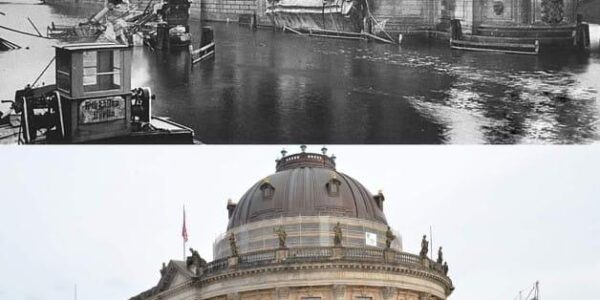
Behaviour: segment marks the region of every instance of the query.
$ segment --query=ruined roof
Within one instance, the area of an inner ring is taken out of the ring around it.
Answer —
[[[285,157],[277,161],[276,172],[258,181],[245,193],[234,207],[229,220],[228,229],[256,221],[284,217],[321,215],[351,217],[379,222],[387,224],[382,208],[383,197],[376,198],[359,182],[353,178],[335,169],[335,158],[319,154],[303,152]]]

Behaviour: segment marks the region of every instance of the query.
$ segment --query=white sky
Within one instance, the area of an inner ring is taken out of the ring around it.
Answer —
[[[125,299],[153,286],[158,281],[161,262],[182,257],[181,231],[182,205],[186,205],[190,240],[188,245],[198,249],[202,256],[211,261],[213,239],[226,229],[227,215],[225,207],[228,197],[236,200],[255,182],[274,172],[274,160],[283,146],[126,147],[122,146],[99,147],[7,147],[0,149],[0,291],[0,300],[73,299],[74,283],[78,285],[78,300]],[[405,251],[418,253],[421,234],[429,233],[429,226],[433,225],[433,247],[443,245],[456,289],[450,299],[473,300],[513,300],[519,291],[540,280],[541,298],[545,300],[558,299],[598,300],[600,292],[600,146],[556,147],[494,146],[330,146],[330,152],[338,156],[338,170],[356,178],[374,193],[383,188],[386,199],[384,210],[390,225],[402,234]],[[286,146],[288,152],[297,152],[298,146]],[[308,148],[318,153],[321,144]]]

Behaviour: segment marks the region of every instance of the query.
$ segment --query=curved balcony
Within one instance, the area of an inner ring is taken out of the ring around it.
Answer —
[[[252,274],[262,272],[275,272],[279,270],[300,269],[346,268],[355,269],[363,268],[367,270],[404,274],[408,276],[418,277],[433,281],[441,285],[450,293],[454,288],[452,282],[445,272],[443,266],[427,258],[423,258],[413,254],[391,250],[360,248],[332,247],[311,247],[309,248],[295,248],[258,251],[241,255],[237,257],[221,258],[207,264],[198,275],[200,281],[206,283],[213,282],[233,276],[239,276],[245,273]]]

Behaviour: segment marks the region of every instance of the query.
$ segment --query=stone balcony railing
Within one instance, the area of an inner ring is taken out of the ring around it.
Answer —
[[[424,272],[444,282],[448,287],[452,289],[452,282],[446,275],[442,266],[428,258],[424,258],[413,254],[391,250],[360,248],[332,247],[311,247],[309,248],[295,248],[266,250],[243,254],[237,257],[233,257],[218,259],[207,264],[202,270],[200,277],[206,278],[225,274],[232,271],[237,271],[254,268],[307,263],[320,263],[339,262],[373,264],[396,267]]]

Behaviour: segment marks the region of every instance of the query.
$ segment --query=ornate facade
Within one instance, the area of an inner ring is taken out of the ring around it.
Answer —
[[[403,252],[400,235],[388,226],[383,210],[385,197],[380,193],[373,195],[355,179],[336,170],[335,157],[327,156],[324,148],[323,154],[305,153],[304,148],[301,153],[286,156],[286,152],[277,162],[276,173],[258,181],[236,204],[230,201],[227,205],[229,221],[227,231],[215,240],[212,262],[206,263],[194,250],[186,262],[173,260],[161,269],[161,278],[156,286],[130,299],[135,300],[171,299],[176,300],[266,300],[419,300],[446,299],[454,288],[448,274],[447,264],[433,261],[426,255],[428,244],[424,239],[421,256]]]

